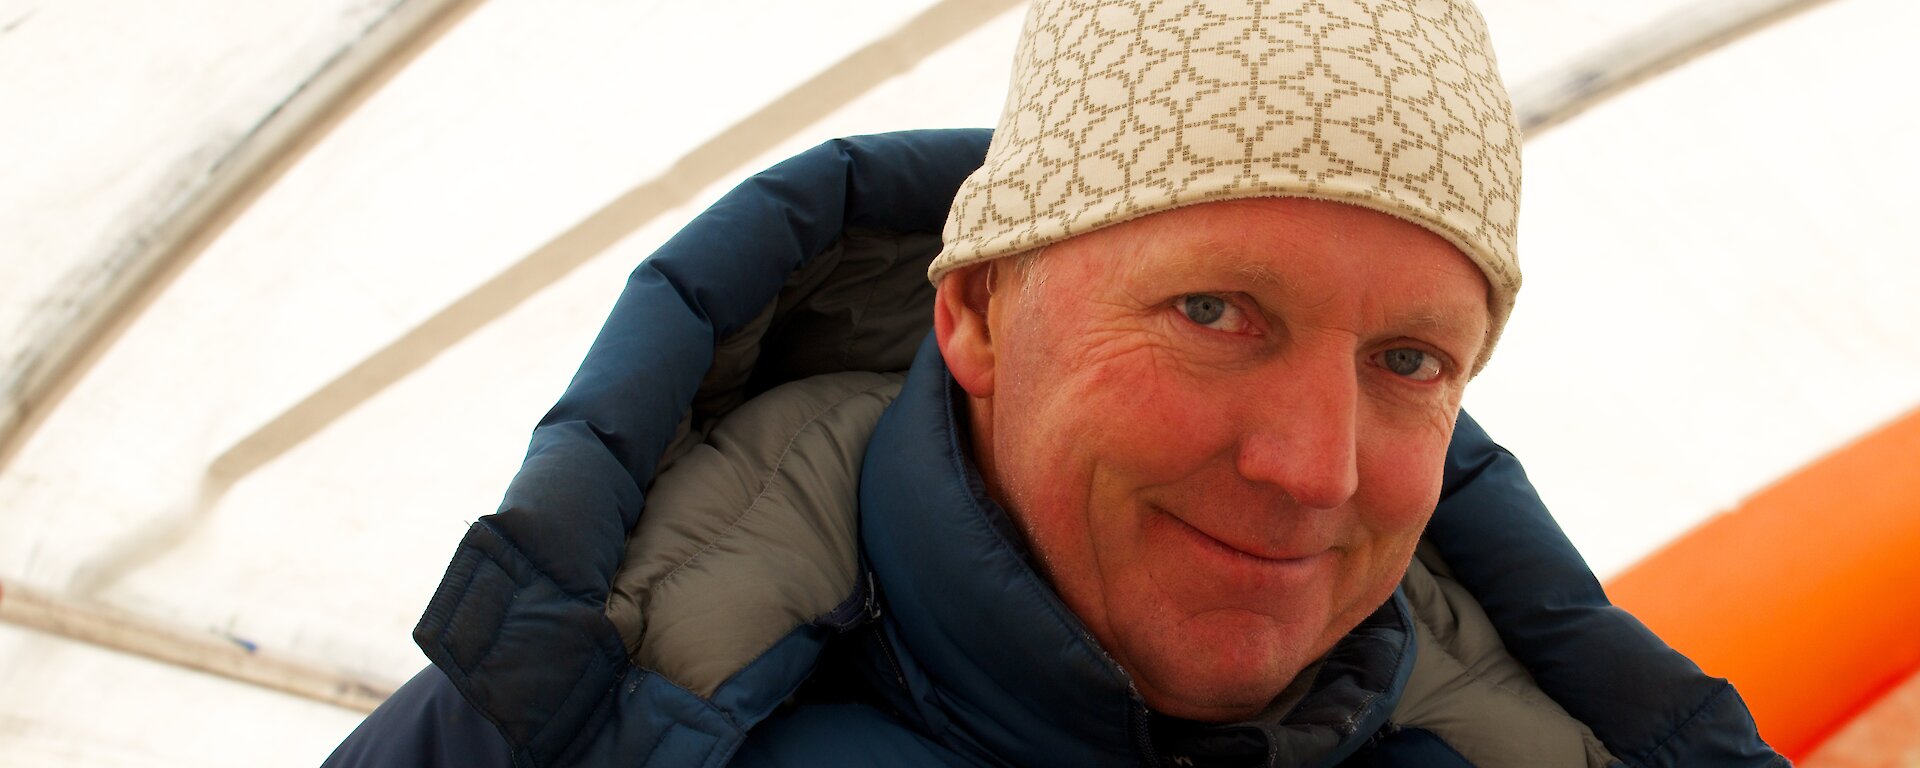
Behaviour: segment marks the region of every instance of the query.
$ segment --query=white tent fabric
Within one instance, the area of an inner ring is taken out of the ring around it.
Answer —
[[[303,84],[335,52],[381,18],[381,6],[367,2],[264,3],[242,4],[210,0],[148,5],[97,1],[54,3],[9,1],[0,9],[0,103],[9,107],[0,161],[9,182],[0,187],[0,227],[9,257],[0,265],[0,339],[11,352],[60,314],[44,304],[79,262],[124,250],[172,207],[226,148]]]
[[[440,35],[305,145],[260,193],[237,202],[0,452],[0,584],[103,605],[382,685],[397,683],[425,663],[407,635],[467,522],[492,510],[519,461],[528,430],[565,384],[634,263],[745,174],[832,136],[907,128],[992,125],[1022,11],[1010,0],[679,3],[490,1],[459,6]],[[1521,249],[1527,284],[1499,355],[1470,391],[1467,408],[1523,461],[1568,532],[1603,578],[1787,472],[1920,404],[1920,227],[1903,211],[1920,159],[1906,32],[1920,22],[1920,6],[1895,0],[1835,0],[1653,79],[1528,143]],[[373,24],[406,3],[9,2],[0,13],[0,335],[8,361],[61,316],[58,300],[143,236],[183,188]],[[315,765],[360,718],[360,713],[0,623],[0,765]],[[1509,85],[1526,84],[1692,5],[1683,0],[1484,0]]]

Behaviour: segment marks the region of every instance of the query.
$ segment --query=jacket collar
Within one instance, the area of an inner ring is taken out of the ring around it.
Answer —
[[[862,547],[886,601],[886,631],[897,647],[915,711],[903,712],[932,737],[958,750],[1019,764],[1140,764],[1143,751],[1176,753],[1199,765],[1233,757],[1232,764],[1331,765],[1348,756],[1387,720],[1412,669],[1414,635],[1405,598],[1398,593],[1329,652],[1305,697],[1294,708],[1229,726],[1186,723],[1148,714],[1125,672],[1114,663],[1028,560],[1026,545],[1002,507],[988,497],[965,447],[952,380],[930,335],[920,349],[901,394],[876,427],[864,461],[861,485]]]

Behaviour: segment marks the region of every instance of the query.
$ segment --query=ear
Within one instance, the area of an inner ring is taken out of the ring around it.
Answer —
[[[944,275],[936,291],[934,314],[936,340],[949,370],[959,384],[972,398],[987,398],[993,394],[995,356],[988,312],[992,294],[989,282],[995,277],[991,261],[959,267]]]

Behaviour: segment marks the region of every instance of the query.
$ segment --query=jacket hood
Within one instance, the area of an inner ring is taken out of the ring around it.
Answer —
[[[815,373],[906,370],[930,325],[925,271],[955,189],[984,156],[989,134],[976,130],[911,132],[832,141],[747,180],[639,265],[565,394],[534,431],[525,460],[497,512],[476,522],[462,541],[413,636],[460,694],[500,730],[519,765],[623,764],[716,765],[807,676],[851,601],[791,630],[708,693],[695,692],[634,661],[631,626],[609,618],[628,539],[654,496],[657,473],[704,445],[713,426],[754,395]],[[1629,765],[1760,765],[1775,761],[1730,685],[1705,674],[1608,601],[1513,459],[1463,414],[1449,451],[1442,497],[1426,536],[1485,610],[1501,640],[1544,690]],[[1021,611],[1036,618],[1013,638],[1021,658],[1048,660],[1085,689],[1038,694],[969,666],[1016,650],[911,636],[901,638],[926,666],[929,727],[958,728],[982,746],[1050,735],[1021,732],[995,714],[971,711],[989,705],[1080,719],[1097,730],[1095,756],[1118,755],[1134,702],[1125,680],[1031,570],[1000,514],[968,473],[949,471],[961,455],[940,373],[917,377],[912,390],[928,407],[892,411],[867,456],[903,453],[901,420],[924,418],[945,440],[918,441],[924,467],[949,467],[942,485],[917,490],[885,480],[861,488],[863,506],[897,530],[872,536],[904,537],[912,526],[946,525],[943,535],[974,537],[989,560],[947,566],[907,580],[890,574],[880,586],[896,611],[937,603],[981,568],[993,568],[970,612],[1023,601]],[[920,533],[921,548],[894,557],[941,558],[940,538]],[[1231,739],[1243,731],[1201,729],[1201,737]],[[1366,691],[1393,688],[1359,680]]]
[[[463,538],[412,636],[428,657],[505,736],[517,764],[547,766],[650,753],[664,765],[698,765],[713,760],[790,691],[735,687],[708,700],[633,664],[623,631],[606,615],[616,577],[658,471],[701,443],[712,426],[748,399],[783,382],[843,370],[904,371],[931,322],[925,267],[939,248],[938,233],[958,184],[982,161],[989,136],[986,130],[934,130],[832,140],[744,181],[638,265],[566,391],[533,431],[527,454],[496,512],[477,521]],[[830,630],[802,630],[755,661],[767,674],[805,675]],[[868,258],[838,258],[854,245]]]

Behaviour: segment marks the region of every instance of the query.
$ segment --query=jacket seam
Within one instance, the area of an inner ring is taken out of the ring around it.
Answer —
[[[1417,731],[1426,735],[1432,739],[1434,743],[1438,745],[1465,765],[1472,766],[1478,765],[1464,755],[1441,735],[1429,729],[1419,726],[1397,725],[1397,731],[1402,732]]]
[[[651,763],[654,756],[665,743],[673,732],[683,727],[680,722],[670,722],[667,728],[661,731],[648,750],[636,764],[643,768]]]
[[[490,634],[491,640],[487,648],[474,663],[474,670],[482,669],[492,657],[494,653],[498,652],[500,645],[500,630],[505,624],[503,613],[503,620]],[[507,605],[511,607],[517,601],[519,590],[517,586],[509,593]]]
[[[740,675],[771,654],[783,643],[787,641],[809,624],[797,624],[743,664],[715,687],[715,694],[711,697],[695,697],[704,699],[709,703],[718,696],[719,689],[728,686]],[[738,731],[745,732],[758,724],[758,720],[752,725],[745,725],[729,710],[714,706],[709,708],[728,725]],[[809,674],[803,677],[783,695],[782,699],[789,697],[813,676]],[[662,675],[662,680],[691,694],[692,691]]]
[[[1444,493],[1436,503],[1444,502],[1460,489],[1472,484],[1478,477],[1488,471],[1494,463],[1503,458],[1512,458],[1511,453],[1496,445],[1494,450],[1488,452],[1469,467],[1463,468],[1457,478],[1452,492]]]
[[[595,719],[611,702],[611,688],[601,691],[596,704],[584,715],[584,720],[563,748],[555,753],[556,760],[584,747],[583,741],[591,735],[597,735],[599,729],[583,727]],[[582,683],[595,665],[589,663],[581,665],[580,670],[568,688],[569,694],[561,699],[559,707],[564,707],[578,692]],[[548,717],[537,731],[529,739],[529,744],[547,733],[557,722],[557,717]]]
[[[1666,745],[1688,727],[1727,693],[1732,690],[1731,684],[1723,680],[1717,688],[1709,695],[1685,718],[1663,737],[1648,749],[1635,757],[1636,765],[1651,765],[1652,756],[1662,751]]]
[[[713,550],[718,544],[734,535],[745,521],[761,509],[760,504],[767,497],[799,438],[808,433],[813,426],[828,415],[856,399],[873,394],[892,385],[888,382],[863,389],[827,405],[796,429],[767,473],[761,487],[747,507],[723,529],[694,552],[652,583],[654,588],[671,582],[678,574]]]
[[[526,562],[532,577],[553,585],[560,594],[574,597],[549,577],[509,540],[488,525],[485,530],[497,539],[506,550]],[[501,622],[489,633],[490,641],[486,649],[475,662],[471,669],[478,670],[500,649],[500,629],[505,623],[505,612]],[[590,663],[580,664],[579,671],[566,689],[568,693],[561,698],[555,713],[577,694],[580,686],[594,666]],[[555,717],[545,717],[537,729],[527,736],[521,747],[531,752],[533,743],[540,740],[557,723]],[[581,739],[586,736],[585,729],[580,729],[556,755],[563,756],[579,748]],[[515,584],[508,597],[509,608],[516,602],[522,585],[508,571],[507,576]],[[604,694],[599,702],[586,714],[589,719],[606,707],[607,703]],[[470,590],[475,573],[470,572],[468,584],[462,591],[463,597]],[[494,567],[502,567],[497,562]]]
[[[1411,612],[1415,621],[1437,640],[1434,644],[1423,648],[1423,652],[1431,651],[1450,662],[1458,669],[1461,676],[1520,703],[1526,710],[1573,725],[1584,754],[1591,744],[1598,745],[1616,765],[1619,761],[1599,738],[1591,732],[1591,728],[1563,708],[1556,710],[1542,705],[1521,692],[1493,680],[1474,670],[1441,643],[1437,642],[1439,636],[1430,623],[1416,611]],[[1433,729],[1422,725],[1399,723],[1403,728],[1427,731],[1445,743],[1446,738]],[[1474,764],[1463,756],[1461,760]]]
[[[449,639],[455,630],[461,609],[466,606],[478,574],[479,566],[483,563],[498,568],[502,567],[490,556],[477,558],[472,568],[467,569],[466,577],[453,600],[454,605],[448,612],[445,623],[436,635],[436,643],[443,648],[450,648]],[[447,657],[460,671],[463,677],[470,677],[473,671],[479,669],[484,660],[489,657],[498,644],[500,625],[496,623],[487,634],[488,642],[472,665],[461,665],[451,652]],[[477,527],[505,543],[504,539],[490,525]],[[512,605],[518,591],[517,586],[509,595],[508,606]]]
[[[1496,681],[1474,670],[1442,643],[1436,642],[1433,650],[1454,663],[1459,669],[1461,675],[1501,693],[1511,697],[1532,711],[1565,719],[1570,722],[1579,723],[1577,719],[1562,709],[1558,712],[1543,706],[1520,691]],[[1410,612],[1416,622],[1438,641],[1440,635],[1431,624],[1415,610]]]
[[[1344,720],[1349,735],[1357,732],[1360,722],[1373,708],[1385,692],[1376,690],[1368,692],[1361,704],[1350,712]],[[1406,661],[1407,653],[1417,640],[1417,630],[1411,625],[1413,621],[1408,621],[1404,626],[1403,638],[1396,650],[1396,665],[1400,663],[1413,663]],[[1395,610],[1411,620],[1418,621],[1409,603],[1405,611]],[[1391,597],[1387,604],[1392,605],[1395,601]],[[1391,712],[1387,716],[1390,721]]]
[[[866,290],[860,300],[852,326],[842,339],[836,362],[843,366],[847,366],[847,362],[851,358],[856,338],[866,326],[861,320],[866,316],[873,302],[873,298],[879,289],[880,280],[877,276],[866,280]],[[889,261],[897,261],[899,248],[895,245]],[[843,231],[841,239],[843,243],[850,236]]]

